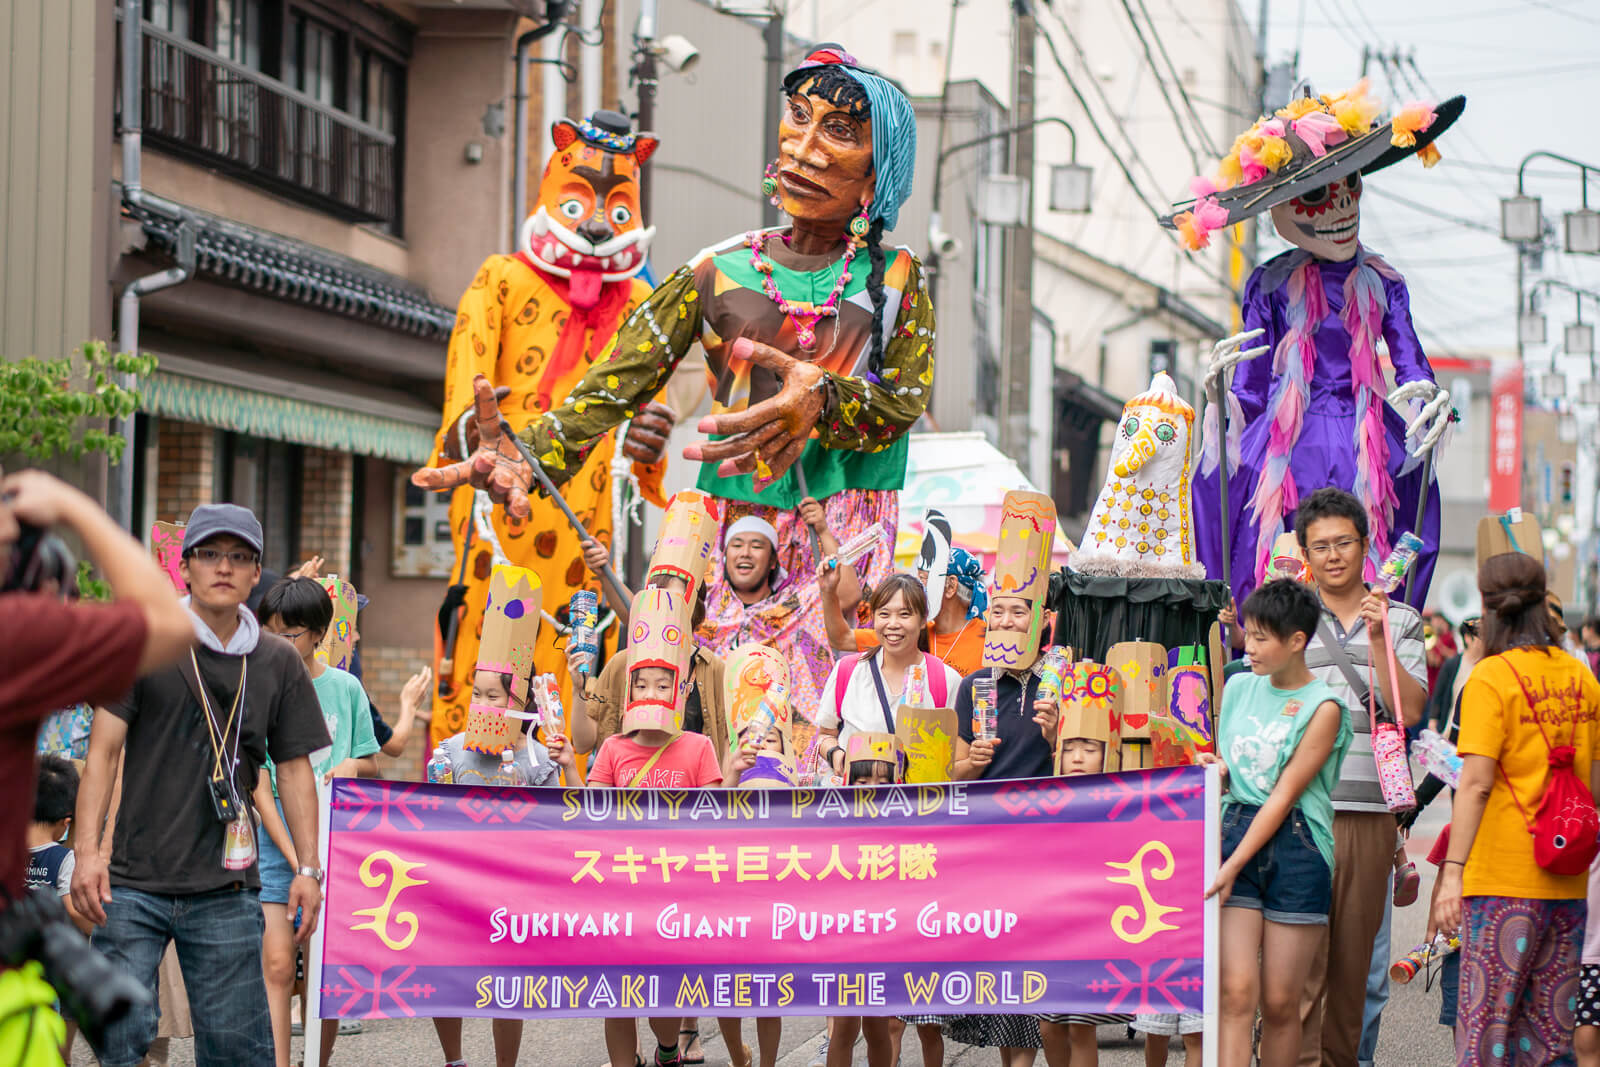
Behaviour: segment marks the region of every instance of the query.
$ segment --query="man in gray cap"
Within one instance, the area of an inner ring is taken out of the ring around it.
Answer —
[[[301,944],[314,932],[321,902],[316,789],[309,754],[330,743],[311,678],[291,641],[263,631],[244,604],[260,575],[263,531],[252,511],[233,504],[196,507],[185,529],[180,572],[191,594],[185,599],[198,643],[178,664],[139,680],[127,697],[96,714],[79,795],[72,900],[79,912],[98,924],[92,942],[154,993],[158,966],[169,942],[176,942],[190,1001],[197,1064],[273,1065],[275,1057],[261,963],[261,922],[254,825],[248,801],[268,754],[276,765],[280,798],[298,862],[286,909]],[[95,1051],[104,1067],[134,1067],[144,1056],[156,1026],[153,1011],[137,1009],[108,1028]],[[102,855],[100,831],[108,809],[118,754],[124,752],[122,793],[109,865]]]

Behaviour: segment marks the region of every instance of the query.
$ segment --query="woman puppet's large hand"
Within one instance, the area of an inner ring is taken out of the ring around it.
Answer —
[[[707,416],[696,427],[702,433],[728,436],[723,440],[688,445],[683,452],[686,459],[719,463],[717,474],[727,477],[754,472],[757,485],[769,483],[782,475],[797,461],[824,408],[823,384],[827,374],[815,364],[798,360],[770,346],[742,338],[731,345],[730,358],[747,360],[776,374],[783,383],[777,395],[748,407],[744,411]]]

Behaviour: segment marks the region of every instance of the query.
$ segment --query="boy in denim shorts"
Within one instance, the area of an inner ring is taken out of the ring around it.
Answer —
[[[1321,614],[1316,596],[1297,582],[1278,580],[1257,587],[1241,610],[1252,674],[1231,682],[1226,688],[1218,729],[1217,755],[1202,761],[1224,763],[1222,867],[1207,894],[1222,898],[1220,1060],[1224,1064],[1249,1063],[1253,1022],[1259,1005],[1261,1017],[1260,1062],[1265,1065],[1294,1064],[1301,1040],[1300,995],[1328,921],[1333,860],[1332,791],[1352,735],[1342,705],[1328,686],[1316,679],[1305,664],[1304,650]]]

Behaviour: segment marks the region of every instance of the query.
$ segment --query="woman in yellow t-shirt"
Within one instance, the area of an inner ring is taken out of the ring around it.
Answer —
[[[1600,686],[1586,665],[1562,650],[1547,604],[1544,567],[1527,555],[1508,553],[1488,558],[1478,573],[1484,608],[1482,627],[1485,657],[1464,685],[1458,750],[1464,761],[1454,803],[1448,850],[1435,892],[1431,926],[1446,934],[1460,933],[1462,960],[1456,1043],[1459,1063],[1570,1062],[1586,908],[1587,874],[1557,876],[1535,863],[1530,823],[1550,778],[1550,747],[1574,746],[1574,771],[1600,798],[1600,763],[1594,763]]]

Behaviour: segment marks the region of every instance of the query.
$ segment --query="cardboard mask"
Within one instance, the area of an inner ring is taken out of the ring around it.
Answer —
[[[1106,655],[1107,663],[1116,668],[1123,678],[1125,690],[1121,716],[1121,743],[1118,759],[1119,770],[1144,769],[1155,765],[1152,747],[1152,722],[1159,715],[1164,717],[1168,698],[1165,683],[1168,655],[1164,646],[1146,642],[1124,642],[1111,646]]]
[[[1121,710],[1124,693],[1124,680],[1115,668],[1087,660],[1081,660],[1070,665],[1064,678],[1056,747],[1057,773],[1062,773],[1062,742],[1076,738],[1095,740],[1104,743],[1103,773],[1119,770],[1117,759],[1121,733]]]
[[[328,594],[333,606],[332,620],[315,653],[315,657],[330,666],[348,671],[353,655],[355,626],[358,607],[357,593],[352,583],[331,574],[318,579],[319,583]]]
[[[1192,764],[1197,753],[1214,751],[1214,731],[1211,712],[1210,672],[1202,660],[1205,652],[1198,646],[1185,646],[1170,650],[1166,680],[1167,699],[1165,713],[1156,715],[1151,722],[1151,736],[1154,761],[1157,766],[1179,766]]]
[[[948,519],[938,509],[930,509],[925,513],[923,535],[916,569],[924,574],[924,583],[927,602],[927,617],[931,620],[937,617],[942,603],[950,559],[951,541],[951,529]]]
[[[1359,170],[1321,187],[1309,190],[1270,209],[1275,230],[1287,241],[1310,252],[1319,259],[1341,262],[1354,258],[1358,249],[1361,183]]]
[[[542,584],[534,570],[505,564],[495,566],[490,579],[482,627],[476,670],[510,676],[510,707],[499,707],[474,702],[469,705],[463,746],[470,751],[497,754],[515,746],[526,711],[542,601]]]
[[[1541,528],[1538,519],[1518,508],[1500,516],[1487,516],[1479,520],[1476,533],[1476,565],[1480,570],[1485,561],[1494,555],[1519,551],[1542,563],[1545,559]]]
[[[635,595],[631,608],[627,668],[628,689],[622,719],[622,732],[627,733],[641,729],[661,730],[673,734],[681,732],[689,683],[689,669],[693,648],[684,601],[668,590],[648,587]],[[665,670],[670,676],[669,689],[663,694],[653,693],[635,700],[633,690],[635,673],[646,668]]]
[[[901,706],[896,716],[896,737],[905,758],[904,781],[909,784],[951,781],[953,776],[955,738],[957,734],[957,717],[953,708],[939,709],[921,707]]]
[[[691,611],[704,581],[718,527],[718,510],[712,497],[697,490],[682,490],[672,497],[665,512],[657,543],[646,576],[647,586],[659,578],[670,577],[681,578],[686,584],[685,603]]]
[[[1030,629],[1025,637],[989,627],[983,647],[982,666],[1025,671],[1038,657],[1044,607],[1048,592],[1051,548],[1057,522],[1054,503],[1050,495],[1012,489],[1004,498],[996,559],[991,586],[991,605],[994,597],[1015,597],[1028,602],[1031,607]]]
[[[791,712],[788,695],[790,672],[788,661],[775,648],[760,644],[747,644],[735,650],[727,659],[724,678],[730,749],[738,749],[747,726],[756,718],[768,718],[767,733],[775,725],[783,739],[783,752],[792,754]]]
[[[895,775],[896,781],[902,777],[904,755],[896,736],[883,732],[858,731],[851,734],[846,743],[846,781],[848,781],[848,770],[850,765],[857,762],[876,761],[889,763],[896,768]]]
[[[188,595],[188,590],[180,570],[182,542],[185,528],[185,524],[161,522],[153,523],[150,532],[152,554],[156,561],[168,575],[180,597]]]

